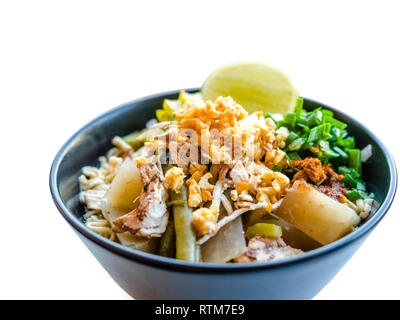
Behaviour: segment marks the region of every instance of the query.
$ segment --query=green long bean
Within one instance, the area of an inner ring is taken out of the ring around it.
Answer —
[[[184,205],[175,205],[172,207],[174,219],[174,223],[176,236],[176,258],[179,259],[194,262],[198,262],[200,259],[200,257],[198,245],[196,245],[196,233],[192,224],[192,209],[188,207],[187,202],[187,190],[185,186],[183,186],[179,194],[172,191],[170,193],[170,198],[172,201],[179,200],[184,200]]]
[[[161,239],[160,244],[159,254],[162,256],[173,258],[175,255],[175,245],[176,241],[174,222],[173,216],[170,213],[168,224],[166,230],[163,235]]]

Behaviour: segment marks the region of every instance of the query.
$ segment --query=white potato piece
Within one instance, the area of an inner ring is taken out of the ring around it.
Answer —
[[[156,251],[159,239],[155,238],[149,238],[151,239],[137,237],[128,232],[122,233],[116,233],[116,235],[121,244],[143,252],[153,253]],[[117,218],[127,213],[127,211],[121,210],[111,206],[108,202],[104,201],[102,207],[102,213],[112,226],[114,226],[113,221]]]
[[[209,240],[201,246],[202,262],[224,263],[243,254],[246,250],[246,244],[241,217],[238,218],[221,228],[216,235]]]
[[[344,204],[338,202],[330,198],[324,194],[316,190],[311,186],[303,181],[296,181],[292,187],[287,193],[278,209],[273,213],[291,225],[299,229],[312,238],[324,245],[328,244],[340,238],[351,231],[354,226],[358,225],[360,219],[356,212]]]
[[[106,200],[114,207],[119,209],[126,210],[127,212],[132,210],[138,206],[138,201],[134,202],[143,190],[143,185],[140,176],[140,174],[135,162],[131,158],[126,158],[120,167],[115,177],[112,182],[109,190],[106,195]]]

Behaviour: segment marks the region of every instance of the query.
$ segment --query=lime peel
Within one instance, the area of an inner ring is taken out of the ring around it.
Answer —
[[[241,62],[227,65],[213,71],[203,84],[201,91],[205,100],[213,100],[219,96],[230,96],[250,113],[257,111],[285,114],[294,110],[298,96],[297,90],[287,75],[276,68],[262,63],[254,62]]]

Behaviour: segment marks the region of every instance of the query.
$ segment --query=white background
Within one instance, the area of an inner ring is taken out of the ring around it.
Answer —
[[[58,149],[76,130],[95,117],[113,107],[144,95],[177,88],[199,86],[212,70],[225,63],[243,60],[264,61],[282,68],[292,77],[302,95],[330,104],[357,118],[375,132],[391,150],[396,160],[400,157],[399,122],[400,25],[396,1],[300,1],[107,1],[0,1],[0,47],[1,169],[0,298],[76,298],[129,299],[95,260],[59,214],[52,202],[48,186],[48,176],[51,163]],[[351,260],[315,299],[367,299],[400,298],[400,264],[398,238],[400,227],[399,202],[395,201],[389,213]]]

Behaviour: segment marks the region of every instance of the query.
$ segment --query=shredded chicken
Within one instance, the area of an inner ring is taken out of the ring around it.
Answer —
[[[240,263],[244,263],[258,261],[268,261],[277,260],[299,254],[303,253],[302,250],[293,248],[285,243],[281,238],[276,239],[272,238],[266,238],[259,236],[255,236],[249,240],[247,251],[242,255],[234,259],[234,261]]]
[[[152,156],[149,158],[142,156],[143,157],[136,158],[135,161],[138,167],[141,178],[144,186],[146,186],[152,181],[156,179],[163,180],[164,177],[157,160],[156,156]]]
[[[113,221],[114,226],[113,229],[115,232],[120,233],[127,231],[137,236],[150,238],[151,237],[160,237],[165,232],[168,221],[168,210],[165,202],[167,199],[167,193],[164,186],[160,182],[159,180],[153,180],[149,185],[146,192],[141,194],[139,201],[139,207],[129,213],[118,218]]]
[[[113,221],[114,226],[113,230],[118,233],[128,231],[134,235],[148,238],[153,237],[160,237],[165,231],[168,220],[168,212],[166,202],[168,195],[167,191],[163,183],[164,177],[158,157],[154,156],[141,156],[134,159],[137,165],[145,191],[139,196],[139,207]]]

